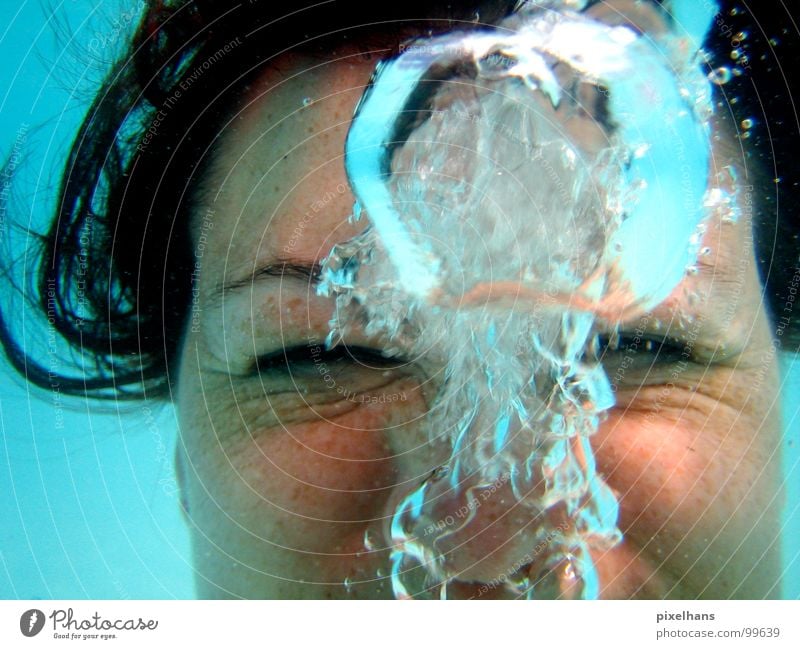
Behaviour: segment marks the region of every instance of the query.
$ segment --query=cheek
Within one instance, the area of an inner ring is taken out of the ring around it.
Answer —
[[[424,403],[411,382],[393,389],[390,394],[405,395],[403,402],[380,403],[378,395],[363,394],[345,413],[329,419],[319,417],[285,426],[273,426],[248,432],[243,429],[220,431],[220,436],[231,441],[220,445],[210,430],[198,435],[198,441],[189,452],[197,475],[193,500],[199,501],[198,519],[207,521],[211,534],[224,538],[258,539],[303,552],[356,552],[362,544],[365,528],[386,515],[386,504],[393,490],[420,472],[419,465],[429,463],[431,454],[426,452],[421,422],[424,417]]]
[[[777,421],[755,402],[739,401],[738,407],[728,403],[726,398],[708,396],[682,388],[668,389],[662,386],[640,389],[634,401],[612,411],[593,441],[597,453],[598,469],[619,492],[624,511],[646,516],[648,511],[657,511],[661,519],[672,516],[686,522],[694,522],[705,508],[704,523],[723,525],[744,502],[753,500],[752,486],[774,468],[780,428]]]
[[[630,409],[614,409],[593,440],[597,456],[598,469],[619,495],[622,518],[641,523],[644,517],[657,516],[663,520],[668,516],[697,510],[701,500],[715,495],[699,487],[698,482],[708,479],[715,460],[717,431],[708,429],[698,414],[685,412],[678,416],[676,411],[643,411]],[[672,401],[675,408],[680,397],[676,396]]]
[[[765,394],[753,394],[750,399],[729,399],[735,385],[724,381],[729,388],[714,396],[678,387],[667,395],[663,386],[640,389],[624,407],[615,407],[592,441],[596,450],[598,470],[617,493],[620,504],[620,525],[628,544],[637,549],[665,574],[673,576],[674,594],[703,592],[710,597],[729,597],[741,583],[743,596],[763,596],[769,589],[750,574],[754,557],[762,557],[758,572],[764,573],[764,583],[777,576],[778,554],[770,548],[775,530],[779,529],[780,495],[780,421],[769,411]],[[743,374],[726,377],[738,385],[754,385]]]
[[[256,432],[254,440],[247,440],[231,448],[231,456],[239,468],[242,482],[250,493],[240,493],[239,498],[256,499],[280,511],[279,517],[302,539],[304,529],[310,526],[339,528],[380,515],[380,505],[389,487],[394,483],[395,471],[390,449],[383,433],[356,429],[359,424],[368,428],[379,427],[385,417],[382,413],[363,411],[370,408],[357,408],[335,422],[320,421],[293,425],[285,429],[277,428]]]

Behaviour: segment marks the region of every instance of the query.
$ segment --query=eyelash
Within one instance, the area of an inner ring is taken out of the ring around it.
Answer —
[[[397,367],[403,364],[401,360],[384,356],[379,350],[357,346],[338,345],[330,349],[326,349],[322,343],[313,343],[286,348],[260,356],[256,360],[251,372],[256,375],[271,372],[289,373],[306,371],[318,366],[339,364],[344,361],[365,366],[368,369],[384,369]]]
[[[612,348],[612,336],[604,334],[598,334],[595,340],[594,351],[597,358],[601,360],[607,355],[644,353],[653,358],[653,363],[674,363],[680,360],[691,360],[691,355],[686,355],[685,346],[681,341],[667,337],[659,338],[621,332],[616,336],[615,344]]]
[[[286,348],[260,356],[256,359],[250,374],[259,375],[272,372],[285,374],[300,373],[316,367],[350,362],[364,366],[368,369],[386,369],[399,367],[404,364],[403,360],[384,356],[378,349],[356,346],[337,345],[331,349],[325,349],[323,343],[313,343]],[[593,344],[593,355],[600,361],[608,355],[645,353],[653,358],[653,363],[671,363],[691,359],[685,355],[684,343],[670,338],[656,338],[622,332],[616,336],[615,345],[612,349],[612,336],[598,333]]]

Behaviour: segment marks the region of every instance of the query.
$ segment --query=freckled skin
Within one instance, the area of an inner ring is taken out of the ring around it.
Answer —
[[[397,496],[427,476],[441,462],[441,449],[426,444],[423,418],[435,399],[441,369],[420,363],[387,369],[331,360],[311,364],[293,375],[251,372],[256,355],[319,343],[327,333],[332,304],[299,277],[269,278],[218,300],[214,293],[221,284],[247,277],[258,263],[280,257],[313,262],[364,227],[348,221],[353,195],[335,189],[346,181],[341,154],[350,117],[375,64],[345,51],[336,63],[292,57],[276,70],[265,70],[222,138],[211,182],[220,193],[200,275],[202,327],[184,338],[177,402],[182,437],[177,456],[193,543],[200,597],[293,598],[389,597],[386,542],[378,535]],[[620,498],[624,542],[609,552],[595,554],[603,598],[758,598],[779,596],[780,428],[776,368],[767,319],[762,306],[747,219],[735,224],[714,224],[705,237],[714,254],[648,319],[685,337],[691,329],[695,363],[629,367],[615,379],[617,403],[593,439],[599,469]],[[475,541],[461,550],[503,566],[502,550],[490,551],[515,530],[495,527],[495,540]],[[493,597],[496,593],[465,582],[452,594]],[[503,520],[497,499],[479,513],[485,521]],[[366,348],[373,343],[356,331],[349,342]],[[687,290],[703,293],[705,297],[689,305]],[[726,342],[726,354],[714,356],[717,343]],[[376,549],[363,548],[368,529]],[[730,164],[719,149],[715,165]],[[738,260],[749,260],[741,274]],[[305,96],[316,100],[303,108]]]

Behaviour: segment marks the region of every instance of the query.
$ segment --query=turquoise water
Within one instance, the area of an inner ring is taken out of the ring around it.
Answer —
[[[71,409],[66,402],[34,394],[4,367],[0,379],[0,426],[3,442],[0,452],[0,512],[0,598],[180,598],[192,596],[192,572],[187,535],[178,508],[171,458],[175,439],[174,415],[170,409],[159,412],[136,408],[129,415],[93,410],[78,401]],[[57,20],[48,20],[38,2],[0,5],[0,49],[6,64],[0,70],[1,151],[11,151],[16,142],[34,145],[35,155],[26,169],[23,187],[44,187],[51,179],[81,113],[91,84],[101,73],[102,67],[134,21],[135,2],[79,1],[55,3]],[[786,566],[784,598],[800,598],[800,451],[800,363],[796,357],[784,356],[783,408],[786,425],[785,462],[789,498],[784,527]]]
[[[151,413],[139,408],[127,417],[112,411],[101,413],[80,402],[71,403],[32,392],[3,365],[0,375],[0,428],[3,442],[0,451],[0,513],[0,598],[185,598],[193,595],[188,539],[178,508],[172,462],[176,426],[170,410]],[[88,89],[135,20],[136,2],[99,0],[50,3],[57,10],[49,23],[42,8],[45,2],[0,3],[0,49],[5,63],[0,70],[1,151],[11,152],[15,145],[31,145],[35,155],[25,167],[22,188],[46,187],[84,110]],[[35,211],[31,219],[41,218],[42,209]]]
[[[783,410],[785,438],[784,470],[787,492],[787,505],[784,520],[783,538],[784,542],[785,578],[783,592],[783,599],[800,599],[800,407],[797,396],[800,392],[800,359],[795,355],[786,354],[781,357]]]

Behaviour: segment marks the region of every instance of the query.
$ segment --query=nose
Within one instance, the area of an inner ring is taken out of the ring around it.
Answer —
[[[597,538],[609,546],[614,544],[618,504],[608,488],[596,477],[588,437],[576,434],[545,439],[536,449],[524,448],[533,438],[520,421],[510,433],[504,450],[513,456],[529,459],[491,476],[479,470],[468,473],[457,470],[458,462],[449,463],[450,469],[433,472],[417,489],[400,491],[389,501],[384,532],[392,551],[392,574],[395,593],[401,597],[492,598],[593,598],[599,590],[590,546]]]
[[[544,522],[542,518],[532,518],[528,509],[516,499],[509,484],[509,475],[500,475],[492,482],[465,487],[451,484],[446,478],[431,478],[415,497],[424,502],[418,513],[414,511],[414,496],[401,506],[393,521],[392,542],[415,546],[420,559],[431,563],[435,573],[443,580],[453,579],[463,584],[499,584],[509,578],[515,578],[532,561],[529,545],[532,536]]]

